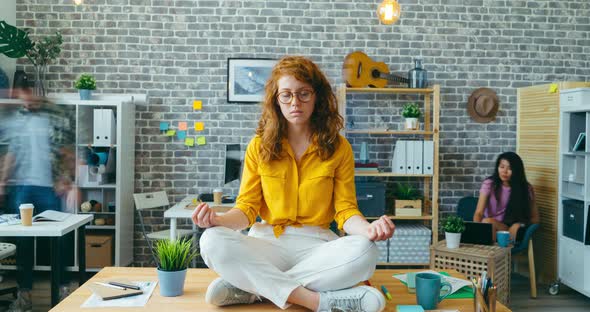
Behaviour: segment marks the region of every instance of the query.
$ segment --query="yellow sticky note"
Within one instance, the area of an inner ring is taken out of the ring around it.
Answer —
[[[194,129],[197,131],[203,131],[204,129],[204,123],[202,122],[195,122],[194,125]]]
[[[193,103],[193,110],[201,110],[202,108],[202,101],[198,100],[194,100]]]
[[[179,122],[178,125],[179,130],[187,130],[187,122]]]
[[[206,143],[206,138],[203,136],[199,136],[201,137],[197,137],[197,144],[200,145],[205,145]]]
[[[185,141],[185,146],[189,146],[190,147],[194,146],[195,141],[194,138],[186,138]]]
[[[556,84],[550,84],[548,92],[551,93],[556,93],[558,90],[558,85]]]
[[[166,135],[167,136],[174,136],[176,133],[176,131],[174,130],[167,130]]]

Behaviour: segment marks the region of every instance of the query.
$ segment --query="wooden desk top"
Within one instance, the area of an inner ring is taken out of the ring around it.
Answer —
[[[217,277],[216,273],[208,269],[189,269],[184,290],[184,295],[179,297],[160,297],[158,285],[145,307],[141,308],[108,308],[108,312],[115,311],[127,312],[152,311],[192,311],[279,311],[281,310],[268,301],[257,304],[232,306],[220,308],[206,304],[204,298],[207,287],[211,281]],[[97,281],[104,281],[115,278],[124,278],[130,280],[157,281],[156,268],[112,267],[108,267],[103,269],[51,310],[51,312],[82,311],[106,311],[107,309],[84,309],[79,307],[90,297],[91,292],[85,285]],[[388,301],[385,311],[396,311],[396,304],[416,304],[415,295],[407,293],[406,287],[391,275],[407,272],[412,270],[377,270],[370,281],[373,286],[378,287],[385,285],[393,296],[393,301]],[[443,301],[438,305],[438,309],[458,309],[462,312],[473,312],[473,299],[448,299]],[[508,308],[498,302],[496,312],[511,312]],[[288,311],[309,311],[299,306],[292,306]],[[461,278],[461,273],[451,270],[445,270],[453,276]]]

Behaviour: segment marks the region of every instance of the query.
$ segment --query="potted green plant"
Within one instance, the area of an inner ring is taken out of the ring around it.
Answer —
[[[10,58],[18,58],[25,57],[30,61],[34,68],[35,72],[35,81],[34,94],[38,96],[45,96],[46,90],[44,81],[47,70],[47,66],[55,61],[59,56],[61,52],[61,46],[64,41],[60,32],[56,32],[54,36],[39,37],[34,41],[29,38],[29,29],[20,29],[3,21],[0,21],[0,52]]]
[[[443,221],[442,227],[445,232],[445,236],[447,248],[458,248],[460,244],[461,234],[465,229],[464,222],[462,218],[456,215],[451,215],[446,218]]]
[[[420,108],[417,103],[411,102],[409,103],[408,103],[403,106],[401,115],[405,118],[405,128],[408,130],[417,130],[418,128],[418,118],[422,117],[421,116],[421,113]]]
[[[157,270],[160,287],[160,295],[167,297],[173,297],[182,295],[187,271],[189,263],[199,254],[193,248],[191,241],[187,239],[175,240],[166,240],[157,241],[155,248],[155,254],[158,266]]]
[[[92,95],[92,90],[96,90],[96,81],[94,77],[92,75],[88,74],[82,74],[79,78],[75,83],[75,88],[79,90],[80,98],[82,100],[90,100]]]
[[[395,216],[422,216],[422,195],[420,191],[413,188],[410,184],[405,184],[397,183],[396,189],[394,193],[395,201]]]

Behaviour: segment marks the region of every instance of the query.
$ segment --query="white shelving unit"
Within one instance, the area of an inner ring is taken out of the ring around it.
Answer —
[[[588,137],[590,133],[590,88],[580,88],[561,91],[560,96],[560,126],[559,154],[560,172],[558,177],[559,185],[558,230],[558,275],[561,282],[585,295],[590,297],[590,210],[590,147],[588,143]],[[585,134],[585,144],[578,149],[573,150],[580,134]]]
[[[79,185],[80,201],[75,204],[75,214],[85,213],[80,210],[81,203],[92,199],[102,204],[101,210],[97,212],[88,212],[94,215],[94,221],[98,218],[111,219],[110,224],[101,225],[91,224],[86,227],[86,235],[93,234],[101,234],[112,235],[113,252],[112,261],[114,266],[129,266],[133,261],[134,213],[133,193],[134,189],[135,143],[135,104],[146,102],[146,95],[132,95],[124,94],[118,95],[98,94],[93,96],[93,100],[79,100],[79,93],[57,93],[47,96],[55,105],[63,105],[66,110],[75,111],[75,148],[77,164],[76,169],[76,185]],[[89,145],[93,145],[93,115],[94,109],[108,109],[113,111],[115,118],[116,143],[109,147],[101,147],[106,149],[113,148],[116,161],[115,171],[112,179],[105,184],[93,185],[80,185],[80,163],[84,158]],[[66,268],[71,271],[78,271],[77,249],[74,254],[74,265]],[[49,271],[51,266],[38,264],[36,257],[34,269]],[[2,100],[3,104],[22,105],[20,100]],[[91,267],[87,263],[88,271],[96,271],[100,269]],[[5,269],[16,269],[16,266],[4,265]]]
[[[433,159],[433,174],[403,174],[388,172],[369,173],[361,172],[356,172],[354,176],[371,177],[384,177],[415,178],[423,180],[424,192],[423,210],[421,216],[400,216],[390,215],[391,220],[414,220],[417,222],[428,224],[432,232],[432,243],[438,242],[438,229],[439,211],[438,207],[439,187],[439,130],[440,126],[439,122],[440,110],[440,85],[434,85],[428,88],[421,89],[411,88],[351,88],[341,83],[337,89],[338,109],[344,120],[344,124],[347,125],[346,118],[347,94],[382,94],[389,95],[410,94],[423,96],[422,105],[422,110],[424,114],[424,128],[421,130],[396,130],[374,129],[345,129],[342,135],[353,134],[390,135],[397,139],[407,137],[417,136],[427,140],[432,140],[434,152]],[[420,266],[425,266],[430,263],[406,263],[380,262],[379,265]]]

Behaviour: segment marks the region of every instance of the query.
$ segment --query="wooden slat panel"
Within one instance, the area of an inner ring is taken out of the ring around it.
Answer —
[[[548,93],[549,84],[518,89],[517,126],[517,152],[524,160],[528,180],[534,186],[536,197],[536,203],[540,213],[541,224],[534,241],[535,260],[537,272],[540,281],[548,283],[557,279],[557,220],[559,168],[559,93]],[[563,82],[559,84],[559,90],[590,86],[590,83],[580,82]]]

